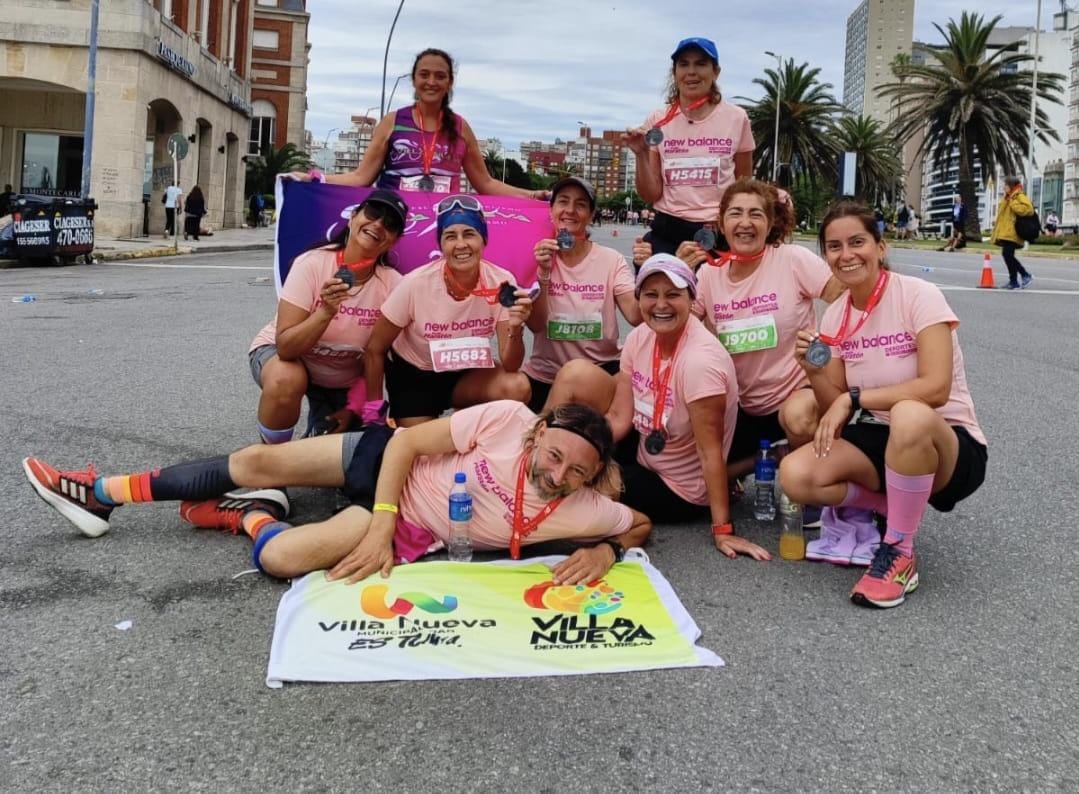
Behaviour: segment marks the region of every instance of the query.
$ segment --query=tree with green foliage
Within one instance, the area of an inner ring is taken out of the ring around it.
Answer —
[[[512,186],[527,189],[532,189],[532,181],[529,175],[517,160],[510,158],[505,158],[493,149],[485,152],[484,159],[488,172],[493,178],[498,179]]]
[[[744,97],[736,97],[749,103],[741,105],[748,113],[754,138],[757,143],[755,153],[756,177],[770,181],[773,169],[776,114],[777,101],[779,106],[779,162],[789,164],[793,178],[804,175],[812,182],[835,179],[838,151],[833,133],[835,117],[844,112],[844,108],[831,93],[833,85],[819,81],[820,70],[805,63],[796,66],[793,59],[786,59],[780,69],[766,68],[764,78],[756,78],[753,82],[764,89],[764,97],[755,102]]]
[[[886,195],[892,193],[902,178],[902,162],[897,141],[880,122],[870,116],[843,116],[835,126],[834,135],[836,146],[840,152],[854,152],[857,156],[855,191],[856,197],[872,205],[882,201]]]
[[[981,240],[981,224],[976,193],[975,166],[980,164],[983,182],[999,170],[1020,175],[1030,144],[1030,114],[1033,74],[1025,67],[1034,57],[1003,49],[990,50],[987,42],[1002,16],[987,21],[979,14],[964,11],[958,23],[953,18],[945,27],[934,25],[945,41],[942,46],[917,45],[926,58],[926,65],[892,63],[898,81],[882,85],[880,95],[896,99],[896,119],[892,132],[904,143],[923,130],[926,135],[918,153],[932,155],[934,165],[944,174],[955,159],[958,163],[958,191],[968,209],[966,230],[967,240]],[[1063,78],[1061,74],[1038,72],[1037,97],[1043,101],[1061,103]],[[1044,142],[1060,139],[1041,106],[1035,113],[1037,137]]]
[[[256,192],[273,195],[277,174],[310,169],[314,164],[307,154],[292,143],[285,143],[279,150],[270,145],[264,147],[261,155],[257,157],[248,156],[245,181],[245,195],[249,196]]]

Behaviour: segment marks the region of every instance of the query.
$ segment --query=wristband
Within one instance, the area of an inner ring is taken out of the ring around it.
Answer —
[[[730,522],[722,524],[712,524],[712,532],[713,536],[730,535],[734,535],[734,525]]]
[[[618,542],[609,539],[605,539],[599,542],[611,547],[615,555],[615,563],[623,561],[625,553],[625,548]]]
[[[312,182],[321,183],[325,182],[325,177],[319,169],[315,168],[307,172],[310,177]]]
[[[389,503],[374,503],[372,510],[373,513],[380,512],[385,512],[394,514],[398,514],[399,510],[397,505]]]

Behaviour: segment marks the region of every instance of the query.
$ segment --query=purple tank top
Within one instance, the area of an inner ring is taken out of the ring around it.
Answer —
[[[390,135],[387,154],[377,185],[382,188],[410,190],[419,190],[418,180],[424,175],[423,162],[423,139],[430,145],[431,133],[422,133],[414,122],[413,106],[396,110],[394,128]],[[460,134],[462,125],[459,115],[455,120],[459,137],[452,148],[441,131],[437,136],[430,174],[435,183],[434,192],[456,193],[460,191],[460,177],[466,146],[464,139]]]

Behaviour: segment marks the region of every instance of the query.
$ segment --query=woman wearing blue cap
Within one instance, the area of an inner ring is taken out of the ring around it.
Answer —
[[[636,187],[643,199],[654,206],[655,213],[648,236],[654,253],[675,253],[680,243],[691,240],[700,229],[715,222],[724,191],[735,179],[750,176],[755,145],[748,116],[742,108],[723,101],[717,82],[720,71],[717,47],[710,39],[696,37],[681,40],[672,55],[672,67],[666,107],[654,111],[641,127],[626,133],[626,143],[636,155]]]
[[[519,371],[524,359],[523,330],[532,308],[528,292],[518,289],[512,273],[482,258],[489,234],[481,203],[472,195],[451,195],[437,204],[437,230],[442,257],[407,274],[381,306],[381,313],[365,351],[366,394],[370,397],[382,394],[384,380],[389,397],[389,414],[402,426],[411,426],[437,417],[449,408],[461,408],[493,400],[512,399],[527,402],[531,393],[528,378]],[[374,421],[383,414],[382,400],[370,400],[363,410],[364,421]],[[498,341],[498,364],[491,348],[492,338]]]

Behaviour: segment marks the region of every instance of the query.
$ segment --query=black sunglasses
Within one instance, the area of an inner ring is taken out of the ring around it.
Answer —
[[[404,225],[399,216],[387,206],[383,204],[375,202],[365,202],[359,208],[370,221],[381,221],[386,230],[395,235],[401,235],[404,229]]]

